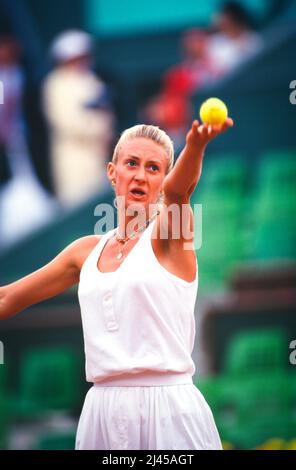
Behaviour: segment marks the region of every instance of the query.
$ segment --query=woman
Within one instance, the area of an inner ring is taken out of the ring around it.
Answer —
[[[119,226],[101,236],[89,235],[72,243],[47,265],[20,280],[0,288],[0,318],[7,318],[33,304],[53,296],[79,282],[78,292],[81,309],[85,344],[87,380],[94,383],[87,394],[77,430],[76,449],[154,449],[221,449],[221,444],[211,412],[204,398],[193,384],[192,379],[195,369],[191,356],[194,340],[194,308],[197,286],[197,266],[192,236],[188,240],[188,232],[193,230],[193,214],[189,205],[190,197],[200,177],[204,151],[208,142],[220,133],[234,124],[229,117],[224,125],[216,128],[194,122],[186,137],[186,144],[173,168],[173,147],[168,135],[154,126],[138,125],[124,132],[115,149],[112,162],[108,163],[107,176],[114,188],[118,202]],[[163,206],[157,203],[163,197]]]

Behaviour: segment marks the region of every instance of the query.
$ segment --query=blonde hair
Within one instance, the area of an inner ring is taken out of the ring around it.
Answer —
[[[118,160],[119,152],[121,148],[122,144],[129,140],[136,138],[144,138],[149,139],[156,143],[162,147],[166,153],[168,158],[168,164],[166,174],[170,172],[173,167],[174,163],[174,147],[172,141],[165,131],[161,130],[159,127],[152,125],[139,124],[125,130],[121,135],[116,145],[113,153],[112,162],[117,165]]]

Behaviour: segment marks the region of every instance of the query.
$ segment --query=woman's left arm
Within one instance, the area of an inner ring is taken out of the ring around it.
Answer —
[[[203,156],[207,144],[218,135],[234,125],[232,118],[228,118],[222,126],[213,126],[205,124],[199,126],[198,120],[194,120],[191,128],[187,134],[185,146],[175,164],[174,167],[164,180],[163,186],[163,190],[167,198],[171,200],[175,197],[178,199],[188,200],[193,192],[201,176]]]

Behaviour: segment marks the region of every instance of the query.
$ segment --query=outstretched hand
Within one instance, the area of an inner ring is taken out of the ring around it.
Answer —
[[[208,143],[218,135],[224,132],[229,128],[233,126],[233,121],[231,118],[227,118],[225,122],[221,125],[215,125],[203,124],[199,125],[199,120],[194,120],[190,129],[186,136],[186,145],[194,146],[198,149],[204,149]]]

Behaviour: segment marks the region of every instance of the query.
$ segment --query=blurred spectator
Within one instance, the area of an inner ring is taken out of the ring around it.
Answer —
[[[21,172],[30,170],[30,163],[24,133],[24,123],[22,113],[22,105],[24,78],[23,70],[20,64],[20,47],[17,41],[12,37],[8,36],[0,37],[0,79],[3,84],[4,96],[3,104],[0,105],[0,148],[1,170],[0,180],[2,184],[7,181],[14,175],[20,174]]]
[[[0,79],[3,84],[4,98],[3,102],[0,106],[0,233],[0,248],[5,247],[14,242],[48,219],[53,208],[52,202],[38,180],[28,152],[26,137],[26,129],[22,106],[24,82],[24,73],[20,62],[21,50],[18,41],[10,36],[2,36],[0,40]]]
[[[200,87],[211,80],[214,72],[213,65],[208,53],[208,35],[206,31],[198,29],[192,29],[184,32],[181,41],[182,53],[184,57],[183,61],[170,69],[164,76],[164,93],[171,94],[188,95],[192,93]]]
[[[214,20],[214,31],[210,34],[207,30],[193,29],[187,31],[183,34],[181,44],[182,48],[183,60],[165,73],[162,86],[161,92],[150,100],[143,111],[144,119],[165,129],[171,136],[175,143],[176,151],[182,146],[185,133],[192,115],[191,102],[192,95],[203,86],[213,83],[260,49],[262,45],[262,40],[259,34],[253,31],[252,22],[246,10],[241,4],[234,2],[226,2]]]
[[[208,37],[206,32],[198,29],[192,29],[184,32],[181,41],[182,53],[184,58],[181,62],[170,69],[164,76],[162,89],[159,95],[153,98],[148,104],[145,110],[145,118],[163,128],[170,134],[174,141],[177,150],[183,143],[184,134],[188,124],[188,120],[191,114],[190,95],[205,84],[213,80],[215,72],[213,65],[208,53]]]
[[[209,54],[211,58],[211,62],[215,68],[216,77],[222,76],[249,57],[257,52],[261,49],[263,42],[261,36],[252,29],[252,21],[246,9],[239,3],[232,1],[224,4],[220,11],[214,18],[213,25],[217,32],[212,35],[209,42]]]
[[[50,126],[50,151],[51,167],[54,190],[60,204],[65,207],[72,207],[84,201],[100,190],[105,181],[105,164],[108,159],[113,135],[113,115],[110,104],[110,100],[106,86],[91,70],[93,46],[91,37],[87,33],[80,31],[72,30],[61,33],[54,41],[51,50],[51,54],[55,64],[53,71],[47,76],[43,85],[43,100],[44,112]]]

